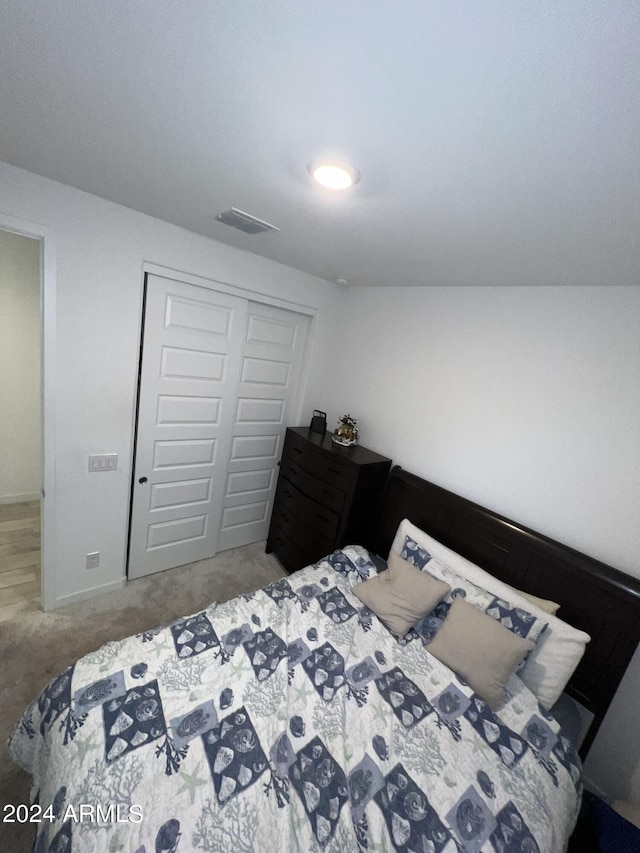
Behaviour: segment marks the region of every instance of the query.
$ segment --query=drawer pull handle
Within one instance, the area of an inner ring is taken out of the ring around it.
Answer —
[[[288,490],[284,490],[283,493],[284,496],[291,498],[293,497],[293,494]]]
[[[337,475],[341,475],[342,473],[343,472],[339,469],[333,468],[327,468],[328,471],[332,473]]]
[[[319,514],[318,513],[316,517],[323,521],[327,523],[331,523],[331,519],[326,517]]]
[[[326,495],[332,498],[335,496],[335,493],[331,491],[324,489],[322,490],[322,494]]]
[[[295,453],[300,454],[302,454],[303,451],[299,448],[295,447],[293,449]]]

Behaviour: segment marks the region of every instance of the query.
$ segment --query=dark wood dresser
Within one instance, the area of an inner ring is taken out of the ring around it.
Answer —
[[[356,544],[372,547],[377,511],[391,463],[390,459],[361,446],[343,447],[332,442],[330,431],[322,435],[310,432],[308,427],[287,428],[266,549],[267,553],[273,552],[288,571],[292,572],[312,563],[343,545]]]

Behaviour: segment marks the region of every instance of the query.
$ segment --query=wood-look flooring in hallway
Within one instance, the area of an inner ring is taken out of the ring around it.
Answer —
[[[0,504],[0,622],[10,618],[18,611],[33,610],[40,610],[41,583],[40,500],[7,504]]]

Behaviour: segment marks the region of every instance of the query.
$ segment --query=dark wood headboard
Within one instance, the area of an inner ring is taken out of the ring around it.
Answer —
[[[584,656],[565,691],[592,713],[594,718],[581,747],[581,755],[585,757],[617,688],[640,641],[640,580],[637,579],[405,471],[396,465],[390,474],[383,499],[375,546],[377,553],[386,557],[400,521],[406,518],[441,542],[505,582],[528,592],[560,603],[559,617],[568,623],[587,632],[591,637]]]

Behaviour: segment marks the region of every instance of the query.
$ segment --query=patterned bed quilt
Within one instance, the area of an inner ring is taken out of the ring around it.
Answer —
[[[349,546],[319,562],[258,591],[179,620],[169,626],[109,644],[83,658],[51,682],[29,706],[10,737],[10,753],[33,777],[32,797],[44,818],[39,825],[35,851],[128,851],[144,853],[167,851],[409,851],[442,853],[491,851],[562,852],[576,820],[581,794],[580,761],[572,745],[558,733],[559,727],[515,675],[509,680],[505,705],[496,714],[447,668],[427,652],[419,639],[400,644],[350,590],[376,570],[365,549]]]

